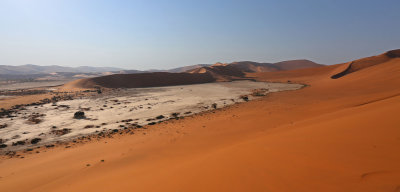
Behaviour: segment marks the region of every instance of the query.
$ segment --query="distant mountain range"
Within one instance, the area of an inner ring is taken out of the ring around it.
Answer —
[[[14,75],[31,74],[46,74],[58,72],[80,73],[97,73],[115,71],[119,71],[124,69],[119,68],[109,67],[92,67],[88,66],[74,67],[67,67],[54,65],[48,66],[42,66],[30,64],[25,64],[27,65],[14,66],[4,65],[0,65],[0,74]]]
[[[187,66],[180,67],[167,70],[149,70],[145,71],[137,70],[129,70],[121,68],[113,67],[95,67],[87,66],[73,67],[57,66],[59,65],[44,66],[29,64],[17,66],[4,65],[0,65],[0,75],[8,75],[39,74],[62,73],[102,73],[106,72],[123,73],[137,73],[160,72],[167,72],[176,73],[192,71],[192,70],[205,67],[233,65],[242,70],[242,71],[251,72],[269,71],[280,70],[289,70],[303,68],[315,67],[320,65],[308,60],[292,60],[290,61],[285,61],[277,63],[261,63],[249,61],[245,61],[229,63],[225,64],[220,63],[212,64],[199,64]]]
[[[129,70],[121,68],[111,67],[93,67],[87,66],[73,67],[57,66],[59,65],[44,66],[29,64],[17,66],[4,65],[0,65],[0,75],[31,75],[40,74],[63,73],[103,73],[107,72],[118,73],[137,73],[160,72],[168,72],[175,73],[186,72],[186,71],[201,67],[209,66],[212,64],[200,64],[194,65],[175,68],[167,70],[156,70],[158,69],[144,71],[138,70]]]
[[[69,67],[53,65],[49,66],[42,66],[29,64],[18,66],[0,65],[0,80],[12,80],[23,79],[44,80],[67,79],[71,79],[84,78],[116,74],[126,74],[149,73],[159,72],[180,73],[184,72],[191,73],[210,73],[230,76],[232,75],[239,76],[246,72],[265,72],[287,70],[324,66],[308,60],[291,60],[275,63],[261,63],[249,61],[245,61],[229,63],[203,64],[199,64],[175,68],[167,70],[149,70],[145,71],[135,70],[129,70],[113,67],[92,67],[88,66],[74,67]]]

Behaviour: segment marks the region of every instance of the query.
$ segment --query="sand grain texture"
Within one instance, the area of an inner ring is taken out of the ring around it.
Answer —
[[[346,64],[291,71],[258,73],[249,75],[260,80],[285,82],[289,81],[305,83],[311,85],[301,90],[274,93],[262,99],[240,104],[210,113],[154,126],[147,130],[145,135],[140,132],[134,135],[123,136],[73,147],[69,149],[57,148],[48,152],[27,156],[23,159],[3,159],[0,164],[0,191],[305,191],[397,191],[400,187],[400,118],[400,59],[395,57],[377,61],[373,64],[335,79],[330,77],[346,69]]]

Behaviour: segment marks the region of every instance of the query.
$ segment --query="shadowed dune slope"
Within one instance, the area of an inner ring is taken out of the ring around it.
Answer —
[[[275,71],[279,71],[280,69],[279,67],[273,64],[269,63],[260,63],[249,61],[243,61],[239,62],[235,62],[228,64],[224,65],[227,67],[229,66],[230,67],[235,68],[244,72],[258,72]]]
[[[374,56],[357,60],[351,62],[347,64],[347,68],[341,72],[336,74],[331,77],[334,79],[336,79],[359,70],[360,70],[376,65],[383,63],[395,58],[400,58],[400,49],[396,50],[393,50],[377,56]]]
[[[370,192],[380,191],[394,192],[400,190],[400,118],[400,59],[392,57],[383,62],[358,70],[336,79],[330,77],[347,68],[346,64],[288,71],[255,73],[249,73],[248,76],[263,81],[298,82],[310,85],[300,90],[274,93],[260,99],[208,113],[149,127],[144,135],[138,131],[133,135],[126,135],[76,146],[66,149],[62,147],[38,154],[26,155],[24,159],[5,159],[0,162],[0,191],[168,191],[272,191],[279,192],[288,191],[307,192],[314,191],[335,192],[339,191]]]
[[[154,87],[164,86],[183,85],[194,84],[215,82],[216,78],[210,74],[206,73],[202,74],[178,73],[157,72],[153,73],[127,74],[118,74],[106,76],[92,78],[79,80],[66,85],[64,86],[71,87],[77,87],[92,88],[98,86],[108,88],[131,88]]]

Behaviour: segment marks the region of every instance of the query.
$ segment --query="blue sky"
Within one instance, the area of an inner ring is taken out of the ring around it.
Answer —
[[[0,65],[20,65],[24,64],[82,66],[109,66],[133,69],[164,69],[193,64],[250,60],[261,62],[273,62],[294,59],[308,59],[325,64],[334,64],[381,53],[388,50],[400,48],[400,1],[396,0],[266,0],[262,1],[252,0],[212,0],[186,1],[168,0],[162,1],[138,0],[0,0]]]

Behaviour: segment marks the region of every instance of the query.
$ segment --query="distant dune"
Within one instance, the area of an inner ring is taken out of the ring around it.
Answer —
[[[259,63],[247,61],[241,62],[236,62],[228,64],[224,64],[218,63],[210,66],[206,65],[197,65],[179,68],[175,71],[184,71],[187,69],[191,69],[183,73],[156,72],[152,73],[124,74],[118,74],[79,80],[75,81],[65,85],[64,88],[68,87],[71,88],[92,88],[96,86],[111,88],[129,88],[152,87],[163,86],[182,85],[204,83],[219,81],[228,81],[240,79],[246,79],[246,73],[262,72],[267,71],[276,71],[298,69],[302,68],[319,67],[324,66],[307,60],[294,60],[290,61],[285,61],[274,64],[264,63]]]
[[[138,88],[147,87],[166,86],[181,85],[194,84],[214,82],[217,80],[213,76],[208,73],[200,74],[178,73],[156,72],[154,73],[126,74],[117,74],[86,79],[78,80],[65,85],[66,86],[71,87],[92,88],[96,86],[99,86],[107,88]]]
[[[190,70],[198,68],[203,67],[209,66],[209,64],[199,64],[195,65],[192,65],[181,67],[170,69],[165,72],[177,73],[186,72]]]
[[[273,64],[278,67],[279,70],[292,70],[308,68],[322,67],[325,65],[319,64],[318,64],[309,60],[291,60],[287,61],[284,61],[276,63]]]
[[[219,68],[223,68],[225,67],[231,70],[235,69],[244,72],[252,73],[255,72],[269,72],[276,71],[291,70],[307,68],[321,67],[325,65],[323,65],[307,60],[290,60],[288,61],[284,61],[276,63],[261,63],[249,61],[245,61],[229,63],[230,64],[217,63],[211,66],[202,67],[207,70],[210,70],[217,67]],[[187,71],[190,72],[199,71],[200,69],[199,68],[191,71]]]
[[[217,66],[203,67],[191,70],[187,73],[194,74],[210,74],[216,79],[223,80],[227,80],[231,78],[232,77],[243,77],[245,76],[245,72],[235,67],[236,66],[228,65],[223,66],[221,65],[215,65]]]

